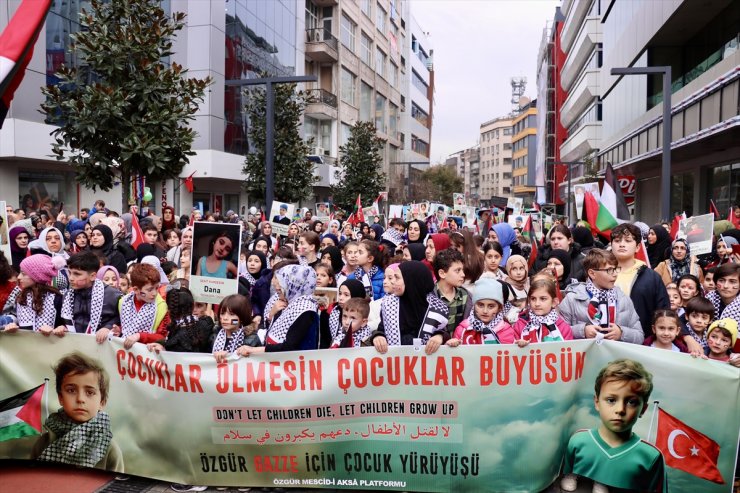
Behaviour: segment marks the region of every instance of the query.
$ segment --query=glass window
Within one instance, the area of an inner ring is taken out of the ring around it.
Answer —
[[[427,85],[424,81],[416,72],[412,70],[412,83],[418,90],[422,92],[422,94],[426,95],[427,93],[428,86]]]
[[[731,206],[740,203],[740,163],[735,163],[730,165],[716,167],[710,170],[709,175],[709,198],[713,199],[722,217],[725,217]],[[672,210],[677,210],[676,205],[672,203]]]
[[[381,33],[385,34],[386,12],[378,3],[376,11],[376,27]]]
[[[380,48],[376,48],[375,67],[376,72],[382,77],[385,78],[386,76],[385,70],[386,64],[386,56],[384,52]]]
[[[397,65],[392,62],[390,64],[388,80],[391,86],[397,86],[398,82],[398,69]]]
[[[361,41],[361,60],[369,66],[372,66],[372,47],[373,43],[370,37],[368,37],[363,31]]]
[[[343,122],[341,124],[341,133],[340,138],[341,140],[340,145],[343,146],[347,143],[351,135],[351,126]]]
[[[321,147],[328,151],[331,147],[332,120],[320,120],[320,134],[317,140]]]
[[[56,211],[60,203],[65,203],[67,212],[76,210],[76,183],[73,179],[73,173],[42,171],[19,171],[19,195],[17,199],[18,207],[23,209],[27,214],[44,209]]]
[[[399,109],[397,105],[390,103],[389,106],[389,134],[395,137],[396,136],[399,116]]]
[[[377,130],[383,133],[386,133],[385,118],[385,114],[386,98],[377,92],[376,96],[375,119],[375,125]]]
[[[369,17],[372,18],[372,0],[360,0],[360,6],[363,13]]]
[[[347,68],[342,67],[341,72],[341,97],[342,101],[354,106],[355,104],[356,76],[346,69]]]
[[[347,16],[343,14],[341,21],[341,26],[340,39],[343,45],[350,50],[354,52],[355,48],[355,33],[356,25]]]
[[[420,108],[417,104],[412,102],[411,114],[413,118],[426,127],[428,127],[428,114]]]
[[[372,87],[371,87],[363,82],[361,84],[360,118],[360,120],[365,121],[372,121]]]

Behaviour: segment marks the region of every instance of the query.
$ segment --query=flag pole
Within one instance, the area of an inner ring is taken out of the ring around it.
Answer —
[[[652,436],[653,426],[657,416],[657,410],[659,406],[659,402],[660,401],[657,400],[653,401],[653,405],[654,403],[653,411],[651,416],[649,428],[648,433],[647,441],[654,444],[656,440],[654,438],[651,440]]]
[[[43,411],[42,416],[43,414],[42,425],[45,423],[49,416],[48,398],[49,386],[50,378],[44,378],[43,406]]]

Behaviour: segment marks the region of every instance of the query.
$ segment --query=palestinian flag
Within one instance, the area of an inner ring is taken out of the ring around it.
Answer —
[[[595,227],[604,234],[619,224],[629,220],[630,216],[624,198],[612,167],[611,163],[607,163],[605,178],[600,196],[598,213],[596,218]]]
[[[532,220],[532,216],[528,215],[521,235],[528,237],[530,241],[531,245],[531,251],[528,260],[528,268],[531,270],[536,259],[538,254],[537,238],[533,227]]]
[[[0,441],[5,441],[30,436],[40,435],[42,428],[42,400],[46,384],[44,384],[8,398],[0,402]]]
[[[0,129],[7,114],[15,92],[21,83],[25,74],[26,69],[32,57],[33,49],[39,34],[44,25],[46,17],[51,5],[51,0],[23,0],[8,24],[0,35]]]
[[[350,216],[347,221],[354,226],[360,223],[365,222],[364,214],[362,208],[361,198],[361,194],[358,194],[355,206],[354,211]]]

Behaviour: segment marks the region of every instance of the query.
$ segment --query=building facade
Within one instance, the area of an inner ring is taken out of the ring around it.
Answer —
[[[185,26],[174,41],[172,61],[182,65],[192,77],[212,77],[214,82],[209,88],[192,124],[197,133],[193,148],[196,152],[180,175],[181,180],[193,174],[194,192],[190,193],[180,180],[167,180],[161,183],[147,183],[154,197],[149,206],[159,213],[164,202],[174,206],[178,212],[188,212],[193,205],[208,210],[235,210],[243,213],[248,204],[248,198],[242,190],[244,154],[249,151],[248,124],[244,109],[245,96],[242,90],[225,84],[226,80],[254,78],[263,73],[271,75],[303,75],[303,53],[304,17],[300,0],[276,0],[269,2],[254,2],[246,0],[170,0],[161,3],[167,11],[180,11],[187,14]],[[0,195],[11,203],[29,196],[44,205],[55,205],[64,202],[67,213],[77,213],[79,208],[91,206],[95,199],[103,199],[114,211],[122,208],[122,184],[118,183],[108,192],[87,190],[76,183],[70,167],[51,158],[51,126],[45,124],[43,115],[37,111],[42,100],[41,86],[56,83],[54,73],[61,64],[78,65],[82,62],[69,54],[70,34],[79,30],[78,15],[85,2],[77,0],[53,3],[22,84],[17,92],[0,136]],[[9,0],[9,8],[0,11],[0,29],[5,27],[21,0]]]
[[[479,187],[473,193],[477,193],[481,199],[489,200],[491,196],[507,197],[511,195],[512,190],[512,119],[508,116],[492,119],[480,125],[479,143],[480,147],[480,176]]]
[[[534,202],[536,189],[535,182],[537,147],[537,99],[528,102],[526,98],[522,98],[519,113],[512,119],[512,178],[513,196],[524,200],[525,205]]]

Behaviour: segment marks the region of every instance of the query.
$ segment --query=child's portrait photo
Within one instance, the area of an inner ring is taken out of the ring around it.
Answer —
[[[228,279],[233,279],[237,278],[241,231],[241,224],[230,224],[203,222],[195,222],[193,228],[193,252],[191,256],[191,275],[197,276]]]

